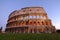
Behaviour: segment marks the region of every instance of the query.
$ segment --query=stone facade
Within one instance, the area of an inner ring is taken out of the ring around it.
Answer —
[[[55,28],[52,24],[51,20],[49,19],[48,18],[47,14],[43,8],[44,7],[26,7],[24,8],[20,9],[22,10],[16,10],[11,13],[8,18],[8,20],[6,26],[6,30],[5,31],[9,33],[55,33]]]

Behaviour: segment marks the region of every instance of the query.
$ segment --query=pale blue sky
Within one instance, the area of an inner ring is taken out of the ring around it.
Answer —
[[[48,15],[49,19],[51,19],[54,26],[56,26],[56,29],[60,29],[60,0],[0,0],[0,26],[2,26],[4,31],[4,29],[5,29],[8,17],[11,12],[15,10],[18,10],[24,7],[35,6],[40,6],[44,7],[45,10]]]

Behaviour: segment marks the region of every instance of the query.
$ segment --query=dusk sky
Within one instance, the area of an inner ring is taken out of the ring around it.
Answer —
[[[52,24],[57,28],[55,29],[60,29],[60,0],[0,0],[0,26],[4,27],[3,28],[3,31],[6,27],[6,26],[9,14],[13,11],[16,10],[20,10],[21,8],[34,6],[39,6],[43,7],[48,15],[49,19],[53,20],[52,21]]]

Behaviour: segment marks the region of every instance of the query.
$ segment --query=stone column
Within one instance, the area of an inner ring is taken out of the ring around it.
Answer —
[[[28,25],[28,33],[30,33],[30,22]],[[30,19],[28,15],[28,21]]]
[[[34,23],[33,19],[34,21],[33,16],[32,14],[32,20],[33,18],[32,23],[32,33],[34,33]]]
[[[32,30],[32,33],[34,33],[34,27]]]
[[[30,26],[28,29],[28,33],[30,33]]]
[[[35,33],[39,33],[38,30],[38,25],[36,26],[37,28],[36,30],[38,31]],[[37,22],[39,21],[37,20],[36,19],[36,24],[38,24]],[[36,17],[37,19],[37,14]],[[39,17],[40,19],[40,14]]]

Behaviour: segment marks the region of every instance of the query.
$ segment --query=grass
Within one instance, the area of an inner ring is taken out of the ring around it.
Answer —
[[[8,33],[10,34],[7,33],[3,34],[2,32],[0,35],[0,40],[60,40],[60,34],[14,34]]]

